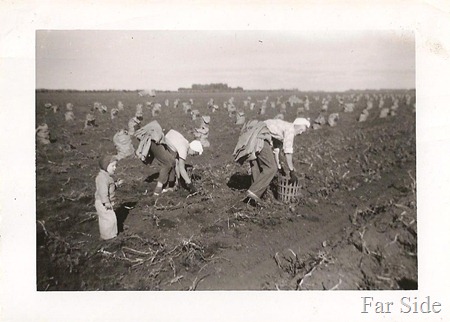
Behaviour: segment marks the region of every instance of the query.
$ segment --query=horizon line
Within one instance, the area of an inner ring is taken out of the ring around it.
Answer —
[[[242,88],[242,90],[238,90],[235,88],[229,88],[229,90],[197,90],[190,88],[186,88],[182,87],[176,90],[152,89],[79,89],[45,88],[36,88],[35,91],[58,91],[95,92],[121,92],[119,91],[135,92],[152,90],[156,92],[178,92],[182,89],[187,91],[202,92],[235,92],[258,91],[286,91],[309,92],[337,92],[360,91],[412,91],[417,89],[415,88],[372,88],[358,89],[354,88],[343,90],[323,90],[317,89],[303,90],[296,88],[286,88],[264,89],[248,89]]]

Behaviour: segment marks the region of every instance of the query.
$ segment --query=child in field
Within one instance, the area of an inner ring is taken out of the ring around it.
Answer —
[[[108,155],[101,158],[99,162],[100,170],[96,178],[95,207],[98,215],[100,235],[103,240],[107,240],[116,237],[118,233],[117,220],[116,215],[113,209],[114,205],[115,193],[116,188],[120,186],[123,182],[121,179],[115,182],[111,176],[115,173],[117,162],[117,157]]]

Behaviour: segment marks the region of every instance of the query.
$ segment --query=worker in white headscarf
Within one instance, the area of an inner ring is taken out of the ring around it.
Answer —
[[[298,118],[292,123],[278,119],[273,119],[259,122],[249,125],[252,121],[248,123],[244,127],[233,154],[237,162],[249,161],[252,173],[252,184],[247,191],[247,197],[259,202],[261,201],[261,197],[267,189],[277,171],[284,173],[279,160],[279,152],[281,147],[285,155],[290,177],[290,181],[294,183],[298,181],[293,163],[293,153],[294,137],[304,132],[310,126],[310,122],[306,119],[302,118]],[[247,125],[248,130],[245,129]]]

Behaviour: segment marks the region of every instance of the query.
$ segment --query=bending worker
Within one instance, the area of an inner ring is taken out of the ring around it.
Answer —
[[[188,155],[201,155],[203,151],[202,145],[200,141],[196,140],[189,142],[182,134],[175,130],[172,129],[166,133],[165,138],[165,143],[168,148],[169,152],[173,155],[176,161],[175,170],[178,182],[181,175],[190,193],[196,192],[196,190],[192,183],[190,178],[186,170],[186,160]]]
[[[272,119],[261,122],[255,121],[251,121],[244,125],[233,154],[235,161],[242,164],[245,160],[250,162],[252,177],[252,184],[247,191],[247,196],[255,201],[260,202],[262,196],[267,189],[277,171],[283,171],[279,159],[279,151],[281,146],[285,155],[291,182],[296,182],[298,181],[292,159],[294,139],[296,135],[303,133],[306,129],[310,127],[310,122],[306,119],[302,118],[298,118],[292,123],[278,119]]]
[[[175,165],[175,157],[166,149],[163,130],[157,121],[155,120],[135,132],[135,135],[140,141],[138,148],[136,150],[136,154],[139,159],[146,164],[151,164],[155,158],[161,166],[156,186],[153,194],[156,196],[160,195],[163,191],[164,185],[168,189],[167,191],[173,190],[175,183],[175,173],[174,169]]]

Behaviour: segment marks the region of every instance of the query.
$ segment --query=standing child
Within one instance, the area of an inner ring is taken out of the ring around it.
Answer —
[[[99,160],[100,170],[96,178],[95,206],[99,219],[99,225],[100,235],[102,239],[107,240],[116,237],[118,233],[117,220],[116,215],[113,209],[115,196],[115,190],[123,183],[122,179],[115,182],[111,176],[115,173],[117,162],[117,158],[113,156],[104,156]]]

